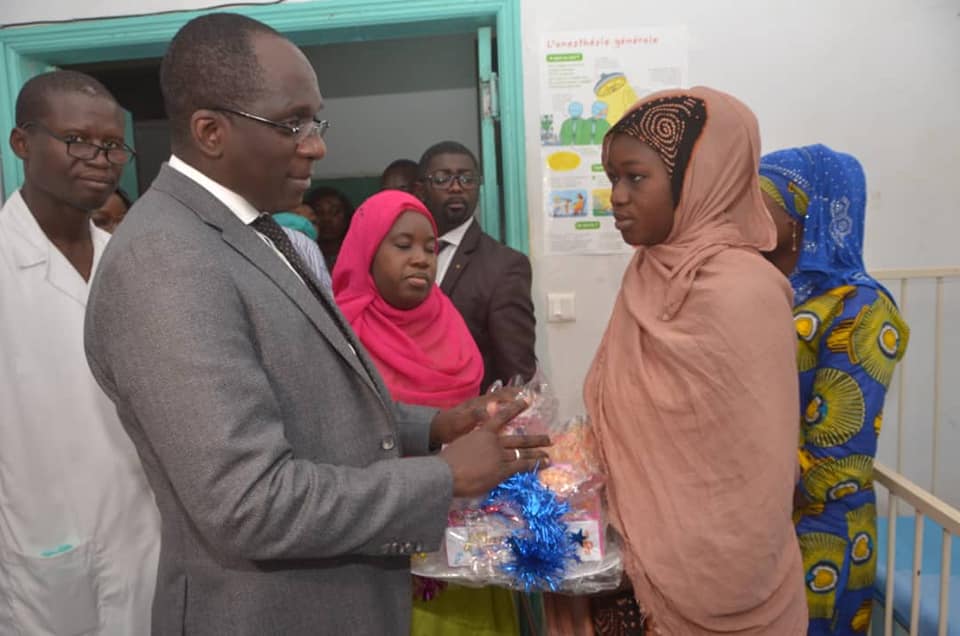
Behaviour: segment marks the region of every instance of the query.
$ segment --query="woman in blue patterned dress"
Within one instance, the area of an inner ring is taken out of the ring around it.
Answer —
[[[778,226],[778,246],[767,258],[789,277],[795,292],[795,324],[797,332],[801,398],[800,471],[794,516],[803,558],[810,620],[809,635],[865,634],[869,626],[876,564],[876,513],[872,474],[885,397],[895,366],[905,352],[910,332],[887,289],[866,273],[862,258],[866,190],[863,169],[855,158],[819,144],[771,153],[762,158],[760,168],[763,196]]]

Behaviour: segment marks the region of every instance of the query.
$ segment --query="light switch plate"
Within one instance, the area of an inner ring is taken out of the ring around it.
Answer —
[[[575,294],[572,292],[552,292],[547,294],[548,322],[568,322],[576,320],[575,313]]]

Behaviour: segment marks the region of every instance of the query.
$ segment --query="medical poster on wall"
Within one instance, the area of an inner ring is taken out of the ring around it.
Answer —
[[[662,89],[686,86],[688,40],[686,27],[676,26],[594,31],[549,33],[543,36],[541,50],[540,139],[545,221],[545,252],[551,254],[609,254],[629,251],[615,227],[610,200],[610,184],[601,165],[601,144],[604,135],[639,98]]]

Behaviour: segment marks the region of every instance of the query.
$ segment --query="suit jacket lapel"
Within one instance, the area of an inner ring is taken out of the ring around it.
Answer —
[[[253,229],[245,225],[217,199],[198,184],[164,164],[154,186],[172,196],[192,210],[206,222],[221,231],[223,240],[275,283],[308,318],[337,351],[350,367],[360,375],[384,402],[388,395],[371,363],[361,357],[366,353],[330,297],[324,295],[324,302],[320,302],[309,289],[269,246],[259,237]]]
[[[343,321],[339,313],[331,310],[332,301],[325,303],[319,302],[309,289],[266,243],[252,230],[237,220],[236,225],[221,229],[223,239],[274,282],[307,316],[350,366],[376,389],[369,372],[362,363],[359,357],[358,343],[353,342],[350,328]]]
[[[481,232],[478,222],[474,220],[470,225],[455,253],[441,283],[441,289],[447,296],[451,295],[460,277],[470,261],[480,242]]]

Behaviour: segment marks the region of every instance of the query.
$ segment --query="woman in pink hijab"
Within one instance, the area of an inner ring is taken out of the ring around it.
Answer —
[[[636,104],[604,138],[603,163],[611,182],[615,226],[636,252],[625,273],[608,326],[585,383],[584,397],[608,471],[611,520],[624,540],[626,570],[638,601],[655,633],[671,635],[702,634],[791,636],[805,634],[807,617],[801,559],[791,520],[792,497],[797,468],[798,404],[791,289],[783,277],[758,253],[775,246],[775,227],[761,199],[758,177],[760,144],[756,119],[748,108],[730,95],[703,87],[654,93]]]
[[[374,361],[394,399],[411,404],[447,409],[479,394],[483,371],[482,358],[462,318],[452,303],[435,284],[436,266],[436,226],[430,213],[418,199],[402,191],[385,191],[368,198],[355,213],[343,243],[333,274],[333,286],[336,302]]]
[[[436,224],[424,204],[406,192],[388,189],[369,198],[356,210],[339,253],[332,276],[335,300],[373,360],[393,398],[409,404],[448,409],[478,395],[484,371],[482,357],[461,315],[436,284]],[[496,588],[470,589],[450,585],[433,600],[415,602],[411,632],[415,636],[449,635],[508,636],[519,632],[511,592]]]

